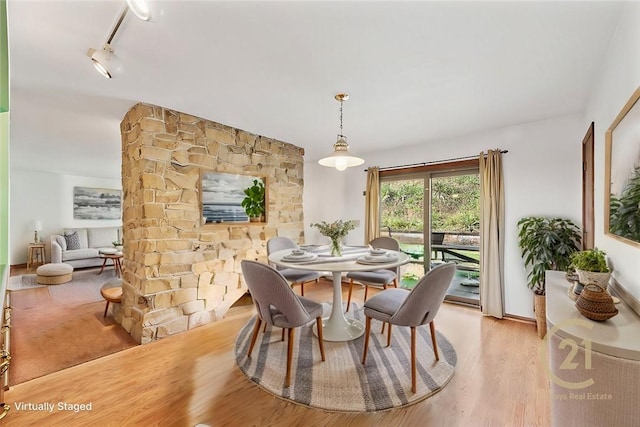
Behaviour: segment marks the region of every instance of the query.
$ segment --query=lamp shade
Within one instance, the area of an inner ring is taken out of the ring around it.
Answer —
[[[42,231],[42,224],[40,220],[34,220],[32,224],[32,230],[35,231]]]
[[[338,171],[343,171],[347,168],[362,165],[364,160],[353,155],[348,150],[348,145],[344,139],[340,138],[334,145],[334,152],[328,156],[319,160],[320,165],[328,167],[335,167]]]

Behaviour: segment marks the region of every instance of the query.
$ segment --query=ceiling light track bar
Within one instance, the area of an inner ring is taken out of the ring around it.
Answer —
[[[479,158],[478,154],[473,156],[469,156],[437,160],[426,162],[409,164],[392,166],[384,167],[379,168],[380,171],[386,171],[416,167],[445,163],[448,163],[458,161],[471,160]],[[500,150],[500,153],[504,154],[508,153],[508,150]],[[366,168],[365,172],[369,170]]]
[[[106,43],[110,45],[118,30],[129,10],[129,5],[125,4],[121,13]]]

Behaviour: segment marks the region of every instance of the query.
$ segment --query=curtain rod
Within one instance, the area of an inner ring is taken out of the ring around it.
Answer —
[[[433,161],[426,162],[401,165],[384,167],[380,167],[379,170],[382,171],[392,170],[413,167],[444,163],[455,161],[468,160],[480,157],[476,155],[474,156],[469,156],[453,158]],[[508,153],[508,150],[500,150],[500,154],[504,154]],[[363,171],[368,172],[368,168]]]

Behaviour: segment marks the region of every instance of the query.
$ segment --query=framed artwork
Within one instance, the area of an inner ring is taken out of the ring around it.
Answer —
[[[640,88],[638,88],[627,102],[606,133],[605,162],[605,208],[604,219],[606,235],[633,245],[640,247],[640,194],[640,101]]]
[[[121,190],[83,187],[73,187],[73,218],[83,220],[115,220],[121,218]]]
[[[219,172],[201,171],[201,211],[204,224],[239,223],[253,221],[266,222],[266,196],[265,192],[266,184],[264,177],[225,173]],[[251,199],[257,189],[262,191],[262,203],[257,197],[257,211],[262,211],[262,215],[250,218],[247,212],[253,212],[247,205],[247,198]]]

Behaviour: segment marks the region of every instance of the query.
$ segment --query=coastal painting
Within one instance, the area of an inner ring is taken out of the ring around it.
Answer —
[[[121,191],[113,189],[92,188],[84,187],[73,187],[73,215],[74,219],[87,220],[112,220],[121,218]]]
[[[251,186],[254,179],[261,179],[254,176],[214,172],[202,172],[201,177],[202,203],[202,213],[204,224],[215,224],[232,222],[248,222],[249,218],[240,204],[245,197],[244,190]]]

